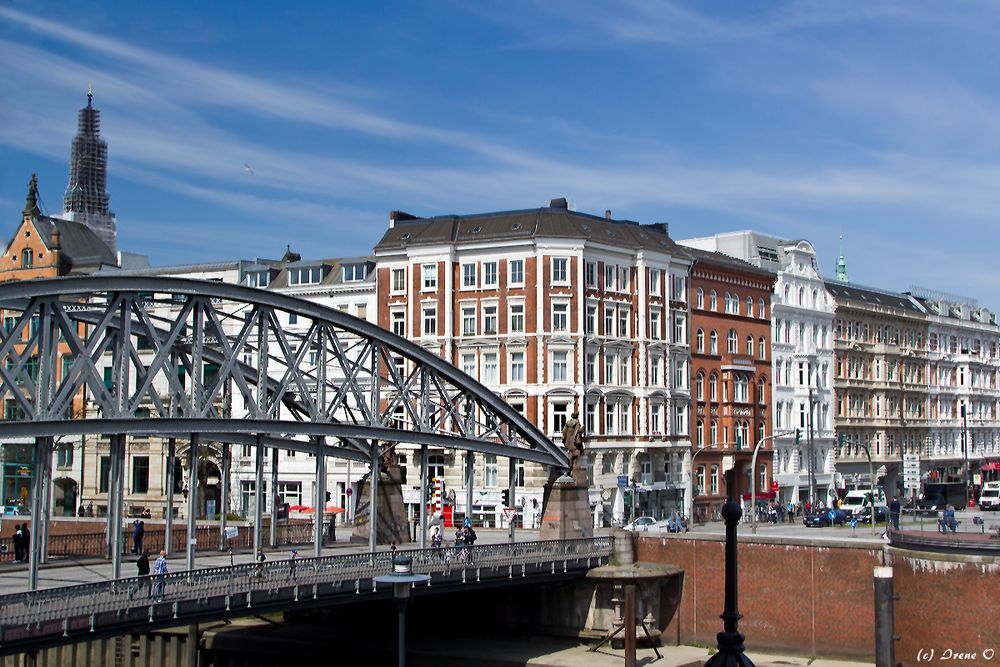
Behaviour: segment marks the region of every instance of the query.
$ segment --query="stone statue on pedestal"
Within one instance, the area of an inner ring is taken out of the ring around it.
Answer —
[[[583,436],[583,428],[577,412],[573,412],[570,419],[565,424],[562,432],[563,444],[567,450],[570,462],[569,475],[572,476],[577,467],[579,458],[584,453]]]

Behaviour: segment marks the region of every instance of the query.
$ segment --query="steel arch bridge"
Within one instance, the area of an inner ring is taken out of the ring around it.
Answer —
[[[36,460],[44,476],[51,459],[52,438],[64,435],[112,435],[112,490],[118,488],[116,521],[121,525],[122,469],[114,461],[123,457],[125,436],[191,437],[193,445],[202,434],[218,442],[257,445],[259,480],[263,447],[274,447],[366,462],[378,468],[381,444],[403,442],[434,447],[485,453],[567,469],[568,456],[528,420],[476,380],[416,344],[338,310],[273,291],[221,283],[172,278],[94,275],[0,284],[0,304],[5,316],[0,338],[0,399],[4,408],[0,437],[35,438]],[[73,409],[82,395],[89,409]]]

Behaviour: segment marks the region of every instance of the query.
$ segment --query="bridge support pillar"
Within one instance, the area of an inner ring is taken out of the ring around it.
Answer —
[[[583,481],[564,475],[545,485],[545,500],[542,511],[540,539],[544,540],[586,538],[593,538],[593,523],[590,511],[589,490],[584,476]]]
[[[427,488],[429,463],[428,454],[428,445],[421,445],[421,464],[420,468],[421,472],[419,517],[420,535],[420,549],[427,549]]]
[[[515,497],[517,477],[517,460],[513,458],[509,458],[508,483],[508,491],[510,507],[515,508],[515,512],[510,516],[509,523],[509,533],[508,537],[510,542],[516,542],[515,534],[516,530],[516,497]]]
[[[187,523],[186,566],[188,570],[193,570],[195,565],[195,553],[197,529],[198,493],[198,477],[200,434],[192,433],[190,438],[189,461]]]
[[[263,542],[263,512],[266,495],[263,491],[264,479],[264,456],[263,439],[261,434],[256,434],[255,461],[254,524],[253,548],[255,558],[262,548]],[[275,519],[272,515],[272,524]]]
[[[116,434],[111,437],[111,453],[113,477],[109,486],[108,526],[110,538],[112,569],[112,579],[121,579],[121,560],[123,548],[122,540],[124,507],[123,501],[124,493],[125,441],[127,437],[123,434]]]
[[[38,571],[40,559],[40,538],[42,491],[43,482],[39,473],[43,456],[42,449],[43,437],[36,437],[33,452],[33,460],[31,484],[31,534],[28,557],[29,565],[29,590],[36,590],[38,581]]]
[[[262,494],[261,499],[262,503],[267,496],[270,496],[271,518],[270,525],[269,544],[271,548],[276,548],[278,543],[278,527],[277,523],[278,507],[278,465],[279,449],[276,447],[271,450],[270,490],[268,494]]]
[[[173,436],[168,439],[168,447],[166,477],[166,507],[165,524],[164,549],[168,555],[172,555],[172,542],[174,510],[174,498],[176,455],[176,440]]]
[[[326,474],[325,437],[319,436],[316,440],[317,447],[316,458],[315,483],[314,526],[314,556],[318,558],[322,556],[324,532],[324,512],[326,500]]]
[[[226,545],[227,516],[229,509],[231,451],[229,443],[222,443],[222,470],[221,491],[219,511],[220,520],[219,551],[226,551]]]
[[[40,470],[35,474],[42,474],[42,494],[41,507],[42,511],[40,533],[36,538],[39,542],[40,552],[39,560],[42,565],[48,563],[49,526],[51,513],[53,488],[52,467],[53,448],[54,439],[50,437],[43,437],[42,456]]]

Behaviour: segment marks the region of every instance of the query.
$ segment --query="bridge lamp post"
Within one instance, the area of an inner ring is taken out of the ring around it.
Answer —
[[[405,616],[407,604],[409,600],[412,587],[417,583],[423,583],[430,580],[430,575],[412,574],[412,559],[407,556],[402,555],[392,558],[392,573],[374,578],[375,584],[393,584],[393,598],[396,602],[398,611],[398,667],[405,667],[406,661],[406,652],[405,643],[406,629]]]

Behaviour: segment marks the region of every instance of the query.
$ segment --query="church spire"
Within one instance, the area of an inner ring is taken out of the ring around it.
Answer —
[[[92,88],[88,83],[87,106],[78,112],[78,130],[72,144],[68,184],[63,197],[63,217],[86,225],[109,246],[112,252],[116,252],[116,222],[114,213],[109,210],[109,195],[106,189],[107,181],[107,144],[100,135],[100,111],[92,106]]]
[[[40,217],[41,213],[38,203],[38,192],[37,175],[33,173],[29,182],[25,206],[23,210],[24,217],[34,219]]]
[[[843,247],[843,236],[840,234],[840,251],[837,263],[836,279],[840,282],[847,283],[849,281]]]

